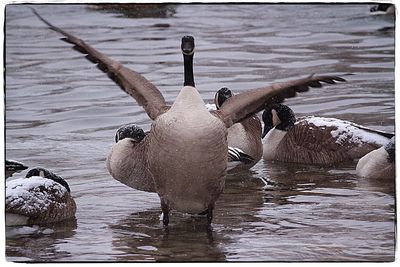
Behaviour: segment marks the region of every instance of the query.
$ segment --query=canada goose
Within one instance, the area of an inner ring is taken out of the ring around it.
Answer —
[[[264,123],[263,140],[263,156],[266,160],[320,165],[329,166],[334,164],[359,158],[371,151],[386,143],[393,134],[377,131],[346,121],[331,118],[311,117],[302,118],[296,121],[295,114],[288,106],[281,104],[272,104],[263,111],[262,119]]]
[[[245,161],[232,170],[240,170],[249,169],[255,165],[262,157],[263,148],[261,134],[262,136],[262,126],[260,121],[257,115],[253,115],[246,118],[239,122],[232,125],[228,130],[228,134],[227,138],[229,146],[239,149],[244,153],[253,158],[253,160],[245,162]],[[220,108],[227,99],[233,96],[233,94],[231,90],[225,87],[219,89],[215,95],[214,100],[215,106],[217,110]]]
[[[147,143],[142,141],[149,132],[145,133],[140,127],[133,123],[121,126],[117,131],[115,137],[116,144],[112,147],[107,159],[107,168],[113,178],[130,187],[138,190],[150,192],[156,192],[156,188],[152,176],[147,167],[145,149],[146,148],[142,146]],[[228,170],[236,168],[241,165],[250,165],[254,160],[253,158],[242,151],[240,148],[228,147]]]
[[[297,92],[303,92],[308,91],[309,87],[321,87],[323,82],[331,84],[345,79],[335,76],[311,76],[252,90],[230,97],[219,110],[212,112],[207,111],[203,100],[195,87],[192,67],[194,48],[194,38],[190,36],[183,37],[181,48],[183,52],[185,73],[184,86],[171,106],[167,105],[160,91],[151,83],[140,74],[125,67],[120,63],[103,54],[76,37],[49,23],[33,10],[38,17],[53,30],[65,36],[62,40],[74,44],[74,49],[82,53],[87,54],[86,58],[97,64],[98,68],[104,72],[141,105],[153,121],[149,132],[141,142],[148,170],[152,176],[157,193],[160,199],[164,225],[168,225],[170,208],[187,213],[206,213],[208,224],[212,222],[212,214],[215,202],[222,192],[224,186],[228,157],[227,129],[237,122],[262,110],[266,103],[273,101],[282,101],[286,98],[295,96]]]
[[[395,178],[395,137],[392,137],[389,142],[385,145],[377,149],[370,152],[361,158],[358,162],[356,167],[356,171],[357,175],[361,177],[378,179],[391,178]]]
[[[5,160],[5,178],[11,177],[14,173],[19,172],[28,168],[28,167],[23,164],[23,163],[13,160]]]
[[[26,178],[20,178],[6,182],[6,198],[5,202],[6,216],[6,225],[27,225],[53,223],[73,218],[76,211],[76,205],[70,193],[70,189],[67,182],[62,178],[47,170],[42,168],[34,168],[27,173]]]
[[[107,159],[107,169],[113,178],[128,186],[138,190],[150,192],[156,192],[156,187],[155,187],[152,175],[147,167],[146,158],[146,154],[147,142],[144,140],[148,134],[147,134],[138,126],[134,124],[128,124],[120,127],[117,131],[115,138],[116,143],[112,148]]]
[[[379,15],[385,15],[394,14],[395,12],[395,6],[392,4],[384,4],[380,3],[382,4],[375,5],[369,9],[372,14]]]

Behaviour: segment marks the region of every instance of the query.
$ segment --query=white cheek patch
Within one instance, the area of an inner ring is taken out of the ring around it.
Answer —
[[[45,175],[43,171],[40,171],[39,174],[39,176],[43,177],[44,179],[45,177]]]
[[[272,109],[271,114],[272,112],[272,119],[273,125],[274,127],[282,122],[280,121],[282,120],[280,120],[278,115],[275,109]]]
[[[275,160],[275,156],[278,151],[278,147],[281,142],[287,133],[286,131],[279,130],[275,128],[270,130],[263,140],[263,155],[264,159],[269,160]]]

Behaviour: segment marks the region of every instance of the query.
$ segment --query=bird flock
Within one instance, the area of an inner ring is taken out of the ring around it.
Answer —
[[[33,13],[52,30],[62,35],[62,40],[73,45],[73,49],[83,54],[141,106],[152,121],[151,129],[146,132],[134,123],[121,126],[116,132],[114,144],[107,158],[107,169],[114,179],[136,190],[157,193],[159,197],[163,224],[168,226],[170,210],[193,214],[203,214],[207,219],[207,225],[211,225],[216,201],[223,191],[226,174],[247,171],[261,160],[330,166],[359,159],[356,169],[358,176],[374,179],[393,179],[395,174],[395,134],[374,130],[354,123],[333,118],[310,117],[297,118],[291,108],[281,103],[286,99],[323,85],[346,81],[343,77],[328,75],[312,75],[234,94],[230,89],[223,87],[216,92],[213,104],[205,104],[195,86],[193,64],[195,41],[193,36],[183,36],[181,46],[184,69],[184,81],[183,86],[172,105],[167,104],[159,89],[140,74],[105,55],[77,37],[53,25],[32,9]],[[6,225],[47,224],[75,218],[76,205],[67,182],[59,176],[43,168],[37,167],[30,170],[25,177],[6,181]],[[6,163],[6,177],[28,168],[21,163],[9,159]],[[263,112],[260,120],[258,112]]]

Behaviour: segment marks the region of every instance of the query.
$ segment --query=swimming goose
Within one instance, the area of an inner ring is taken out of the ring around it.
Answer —
[[[356,167],[356,171],[357,175],[361,177],[377,179],[394,178],[395,176],[395,137],[392,137],[389,142],[385,145],[377,149],[370,152],[361,158],[358,162]]]
[[[281,104],[273,104],[264,110],[262,117],[264,123],[263,140],[263,158],[267,160],[321,165],[328,166],[341,162],[347,161],[359,158],[371,151],[386,143],[393,134],[386,133],[371,129],[346,121],[331,118],[311,117],[306,117],[296,121],[295,114],[288,106]]]
[[[395,6],[392,4],[379,4],[370,8],[370,12],[373,14],[378,15],[390,15],[395,13]]]
[[[28,167],[23,164],[23,163],[13,160],[5,160],[5,178],[11,177],[14,173],[19,172],[28,168]]]
[[[194,37],[183,37],[181,46],[184,56],[185,75],[184,86],[171,106],[167,105],[161,93],[156,87],[140,74],[125,67],[120,63],[103,54],[80,39],[51,24],[33,10],[36,15],[51,29],[65,36],[62,40],[74,45],[75,50],[87,55],[86,58],[93,62],[114,81],[128,94],[133,97],[153,121],[149,132],[139,144],[144,158],[146,166],[153,179],[156,191],[160,198],[164,226],[169,224],[169,213],[171,209],[191,214],[206,213],[208,224],[212,222],[212,214],[215,202],[223,190],[227,168],[228,154],[227,129],[236,123],[264,109],[266,103],[273,101],[281,102],[286,98],[295,96],[297,92],[303,92],[308,91],[310,87],[321,87],[323,82],[331,84],[345,79],[335,76],[316,76],[312,75],[307,77],[247,91],[229,98],[218,111],[210,112],[206,109],[205,104],[194,84],[192,63],[194,50]]]
[[[257,115],[253,115],[246,118],[239,122],[232,125],[228,130],[228,134],[227,138],[229,146],[239,149],[244,153],[254,159],[253,160],[243,161],[244,164],[240,164],[235,168],[231,172],[249,169],[255,165],[262,157],[262,126],[260,121]],[[216,92],[214,99],[214,103],[217,110],[220,108],[227,99],[233,96],[233,94],[231,90],[225,87],[223,87]]]
[[[67,182],[62,178],[47,170],[42,168],[34,168],[27,173],[26,178],[20,178],[6,182],[6,198],[5,202],[6,218],[6,225],[25,225],[54,223],[73,218],[76,211],[76,205],[70,193],[70,189]]]

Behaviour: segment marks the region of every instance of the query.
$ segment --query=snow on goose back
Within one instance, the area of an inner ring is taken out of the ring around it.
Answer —
[[[263,114],[264,127],[263,140],[264,159],[277,161],[330,166],[340,162],[352,161],[359,158],[386,143],[393,134],[378,131],[346,121],[332,118],[310,117],[306,117],[296,120],[293,111],[285,105],[280,104],[267,107]]]
[[[50,177],[46,178],[38,175],[30,176],[28,172],[27,178],[20,178],[6,182],[6,225],[27,225],[53,223],[73,218],[76,211],[76,205],[67,187],[54,180]],[[59,178],[66,183],[63,179],[49,172],[47,172]],[[45,169],[37,168],[35,170],[44,170]],[[44,172],[39,173],[44,176]]]
[[[348,121],[338,119],[334,118],[327,118],[310,116],[300,119],[298,122],[305,120],[310,124],[313,124],[318,127],[324,127],[326,128],[331,127],[334,129],[330,132],[335,141],[338,144],[347,139],[352,143],[354,143],[360,146],[364,143],[370,143],[375,144],[380,146],[384,145],[388,142],[388,138],[382,135],[377,131],[372,130]]]

